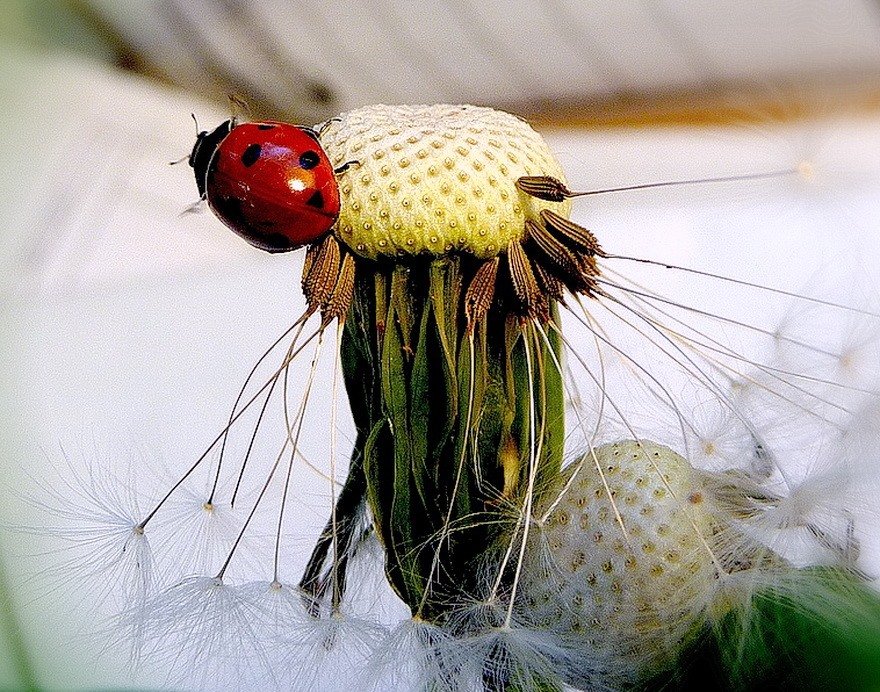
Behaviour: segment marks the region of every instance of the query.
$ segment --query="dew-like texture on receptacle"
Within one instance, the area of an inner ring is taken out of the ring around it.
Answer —
[[[540,210],[547,208],[567,217],[570,211],[570,201],[555,203],[538,200],[519,191],[514,184],[520,176],[550,175],[564,182],[564,172],[541,136],[520,118],[493,109],[464,105],[398,106],[376,105],[347,112],[328,124],[321,136],[321,143],[336,168],[353,161],[350,167],[338,175],[342,206],[335,232],[338,238],[358,254],[367,257],[425,254],[439,255],[460,250],[485,259],[503,253],[512,241],[523,239],[526,218],[537,221]]]
[[[713,520],[700,491],[699,476],[683,457],[663,446],[650,442],[623,441],[598,447],[559,475],[534,516],[543,517],[556,499],[558,503],[531,534],[521,596],[522,615],[537,628],[551,631],[575,642],[592,661],[625,668],[635,676],[646,665],[656,665],[669,657],[704,618],[716,577],[715,564],[706,544],[711,541]]]

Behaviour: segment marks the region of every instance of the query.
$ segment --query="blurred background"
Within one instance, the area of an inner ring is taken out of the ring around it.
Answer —
[[[387,0],[300,2],[237,0],[144,0],[135,3],[110,0],[5,0],[3,31],[8,38],[40,49],[75,54],[223,104],[229,93],[244,96],[255,114],[315,123],[351,108],[370,103],[476,102],[510,110],[540,123],[591,125],[676,118],[719,120],[756,99],[807,108],[818,93],[845,108],[876,105],[880,49],[880,9],[876,0],[769,0],[718,4],[701,0],[590,0],[538,0],[528,3],[509,0],[410,2]]]
[[[266,257],[225,231],[208,215],[180,214],[197,196],[189,167],[167,165],[189,153],[196,133],[190,113],[207,129],[228,116],[230,94],[247,103],[252,115],[314,124],[353,107],[380,102],[468,102],[501,108],[525,117],[546,135],[577,189],[798,168],[799,178],[753,185],[595,198],[577,211],[610,248],[800,289],[824,259],[843,251],[861,257],[869,283],[878,277],[880,221],[880,2],[876,0],[478,0],[324,0],[313,2],[270,0],[1,0],[0,11],[0,364],[0,491],[3,495],[0,535],[0,686],[62,688],[126,685],[126,661],[103,659],[87,641],[97,623],[87,604],[74,613],[47,583],[64,582],[65,573],[34,580],[34,563],[47,576],[52,560],[29,562],[27,540],[11,531],[41,512],[19,496],[59,458],[151,456],[175,469],[195,458],[213,435],[252,362],[300,309],[297,272],[302,256]],[[315,521],[323,517],[323,500],[315,500]]]

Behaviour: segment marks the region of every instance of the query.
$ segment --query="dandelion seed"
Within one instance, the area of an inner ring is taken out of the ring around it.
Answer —
[[[242,512],[234,510],[228,502],[206,502],[206,489],[186,484],[169,501],[165,510],[151,533],[156,535],[156,553],[162,555],[165,573],[174,573],[179,575],[204,573],[218,569],[232,547],[236,529],[243,522]],[[247,553],[246,561],[252,569],[256,547],[246,544],[238,553]],[[254,500],[249,492],[242,500],[244,507]]]
[[[122,621],[141,635],[136,641],[135,658],[165,675],[165,684],[173,687],[180,684],[199,689],[239,689],[257,683],[271,668],[260,664],[266,661],[264,631],[255,628],[260,621],[254,617],[257,606],[241,588],[228,585],[216,577],[192,577],[157,593],[140,608],[123,614]]]
[[[143,602],[152,589],[156,579],[154,557],[149,538],[140,526],[144,498],[137,493],[137,475],[134,462],[129,462],[126,474],[120,475],[114,470],[120,464],[109,464],[95,457],[84,458],[85,469],[66,456],[63,465],[55,468],[52,475],[33,481],[40,492],[27,495],[24,499],[41,512],[47,523],[37,527],[18,527],[23,531],[36,535],[47,542],[46,556],[52,559],[50,565],[41,577],[56,585],[78,583],[83,587],[74,595],[99,611],[106,606],[112,612],[116,609]]]
[[[438,692],[467,689],[455,655],[450,655],[458,644],[444,628],[408,617],[385,634],[364,666],[359,680],[364,689],[371,690],[396,689],[432,689]]]
[[[311,619],[305,628],[294,632],[288,631],[286,636],[281,640],[287,647],[289,655],[282,670],[290,671],[287,683],[296,689],[318,689],[330,692],[342,692],[351,688],[352,681],[361,679],[374,657],[384,634],[383,628],[373,622],[339,612],[328,617]]]

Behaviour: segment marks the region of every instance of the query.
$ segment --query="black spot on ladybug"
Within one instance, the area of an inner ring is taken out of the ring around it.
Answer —
[[[260,130],[269,130],[274,129],[277,125],[273,124],[262,123],[257,125],[259,131]]]
[[[323,208],[324,204],[324,198],[322,194],[319,190],[316,190],[307,201],[306,204],[317,208]]]
[[[241,157],[242,164],[246,167],[250,167],[259,159],[261,152],[261,145],[254,143],[247,147]]]
[[[320,158],[317,152],[310,150],[301,154],[299,158],[299,163],[302,168],[307,170],[315,167],[320,163]]]

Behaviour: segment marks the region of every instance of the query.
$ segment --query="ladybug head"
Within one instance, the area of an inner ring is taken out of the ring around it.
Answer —
[[[188,161],[189,165],[193,168],[200,198],[204,199],[206,195],[206,189],[207,173],[211,160],[219,145],[228,135],[235,124],[232,120],[226,120],[210,132],[206,131],[199,132]]]

